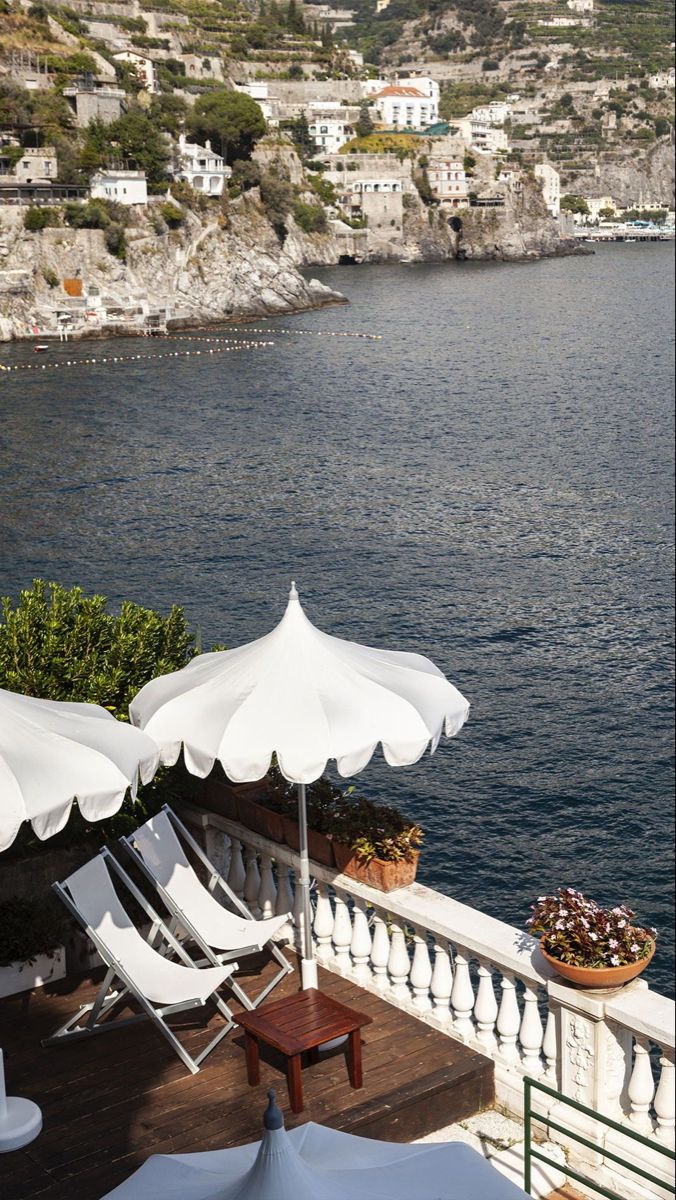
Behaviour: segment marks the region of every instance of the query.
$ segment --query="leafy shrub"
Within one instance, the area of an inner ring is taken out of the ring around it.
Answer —
[[[324,233],[327,228],[327,220],[325,210],[321,206],[307,203],[297,199],[293,204],[293,215],[297,225],[307,233]]]
[[[47,227],[53,227],[59,225],[59,211],[55,208],[30,206],[27,210],[24,216],[24,226],[26,230],[31,232],[40,231]]]
[[[59,279],[55,272],[51,268],[43,267],[42,272],[43,278],[50,288],[58,287]]]
[[[117,222],[111,222],[104,231],[104,240],[106,247],[111,254],[122,261],[126,260],[126,243],[124,226]]]
[[[309,174],[308,179],[313,190],[323,204],[335,205],[337,201],[337,194],[335,186],[331,181],[323,179],[321,175],[315,174]]]
[[[498,60],[487,58],[482,63],[482,70],[486,72],[490,72],[494,71],[499,70],[500,64]]]
[[[67,225],[77,229],[85,228],[98,229],[105,229],[110,223],[111,218],[103,201],[94,199],[84,203],[76,201],[67,202],[64,206],[64,220]]]
[[[159,213],[166,224],[171,230],[180,227],[183,223],[185,219],[185,212],[175,204],[170,201],[166,201],[159,205]]]
[[[66,921],[51,897],[35,899],[13,897],[0,903],[0,967],[5,967],[14,962],[24,962],[33,963],[39,955],[52,955],[63,942],[66,930]]]
[[[289,214],[293,205],[293,191],[289,182],[274,170],[269,170],[262,173],[260,181],[260,195],[266,214],[279,238],[283,241],[287,233],[285,221]]]
[[[244,160],[238,159],[233,164],[231,182],[233,191],[244,192],[260,185],[261,178],[261,170],[259,164],[252,160]]]

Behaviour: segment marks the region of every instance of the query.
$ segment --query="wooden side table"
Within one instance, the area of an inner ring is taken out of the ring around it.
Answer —
[[[303,1110],[301,1071],[301,1054],[309,1052],[310,1062],[317,1062],[320,1045],[337,1038],[348,1036],[347,1063],[349,1080],[352,1088],[361,1088],[363,1084],[360,1031],[365,1025],[372,1023],[372,1018],[349,1008],[316,989],[309,989],[251,1011],[245,1011],[233,1014],[234,1021],[245,1030],[245,1048],[248,1083],[253,1086],[260,1082],[259,1057],[260,1044],[267,1044],[282,1053],[287,1058],[287,1075],[290,1104],[293,1112],[298,1113]]]

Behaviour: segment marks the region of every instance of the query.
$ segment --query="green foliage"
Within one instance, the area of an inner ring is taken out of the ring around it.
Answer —
[[[282,127],[289,132],[298,153],[302,160],[308,159],[318,150],[314,139],[310,134],[308,121],[305,112],[302,112],[297,119],[283,122]]]
[[[150,120],[160,129],[176,137],[181,131],[188,112],[188,105],[182,97],[171,93],[152,96],[149,112]]]
[[[589,215],[589,208],[585,199],[582,197],[574,195],[565,195],[561,198],[560,205],[561,209],[573,213],[584,215]]]
[[[470,177],[474,176],[474,170],[477,164],[476,157],[467,151],[464,155],[463,164],[466,175]]]
[[[104,240],[106,247],[111,254],[122,261],[126,261],[126,242],[124,225],[118,222],[110,222],[105,231],[104,236]]]
[[[338,198],[335,186],[331,181],[323,179],[321,175],[317,174],[309,174],[307,177],[312,189],[324,205],[336,205]]]
[[[58,226],[60,222],[60,215],[58,210],[50,207],[35,207],[31,206],[26,211],[24,215],[24,226],[26,230],[33,232],[42,230],[48,227]]]
[[[271,169],[262,173],[260,180],[260,195],[266,214],[279,238],[282,242],[287,235],[286,219],[291,211],[294,199],[293,189],[288,181],[281,176],[279,172]]]
[[[371,117],[368,104],[364,102],[360,107],[359,116],[354,128],[357,137],[367,137],[374,132],[374,124]]]
[[[127,720],[128,706],[135,693],[151,678],[183,667],[192,656],[194,640],[188,629],[182,608],[173,607],[167,616],[125,600],[116,614],[109,612],[107,599],[100,595],[87,596],[79,586],[69,589],[37,579],[30,588],[22,591],[15,605],[10,597],[3,597],[0,621],[0,686],[14,692],[50,699],[100,703],[118,717]]]
[[[130,163],[137,169],[145,171],[149,183],[154,184],[166,179],[170,155],[165,141],[153,117],[146,112],[138,105],[133,105],[118,121],[107,127],[110,139],[117,147],[117,156]]]
[[[165,201],[159,205],[159,211],[162,218],[167,225],[172,229],[178,228],[184,223],[185,217],[185,212],[181,208],[169,201]]]
[[[51,288],[58,286],[59,282],[59,278],[55,272],[49,267],[42,267],[42,273],[43,277],[48,286]]]
[[[307,233],[324,233],[327,228],[327,218],[323,207],[305,202],[298,199],[293,202],[293,216],[297,225]]]
[[[190,128],[199,141],[210,140],[214,146],[219,147],[226,160],[250,158],[254,144],[265,134],[266,126],[260,106],[246,94],[220,88],[198,98],[189,117]]]
[[[110,224],[110,217],[104,201],[95,199],[85,202],[73,201],[64,203],[64,220],[67,225],[77,229],[87,228],[94,229],[106,229]]]
[[[53,957],[54,953],[63,942],[66,932],[65,914],[50,896],[36,899],[13,897],[0,903],[0,968],[9,966],[13,962],[33,964],[40,954]]]
[[[259,186],[261,178],[261,171],[258,163],[251,160],[236,160],[233,165],[231,181],[232,189],[238,194]]]

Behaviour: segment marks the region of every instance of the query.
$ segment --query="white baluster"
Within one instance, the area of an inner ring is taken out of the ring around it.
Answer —
[[[549,1007],[543,1042],[543,1051],[546,1061],[546,1069],[544,1075],[544,1082],[549,1086],[555,1089],[559,1088],[557,1030],[556,1014],[553,1009]]]
[[[674,1061],[674,1050],[665,1048],[662,1052],[660,1059],[661,1072],[654,1101],[654,1106],[657,1119],[656,1137],[660,1142],[673,1149],[675,1142],[675,1119],[676,1115]]]
[[[258,903],[261,881],[256,852],[252,849],[247,848],[245,853],[246,863],[246,872],[244,886],[244,899],[253,917],[260,918],[260,909]]]
[[[290,882],[290,867],[285,863],[277,861],[277,897],[275,907],[275,915],[280,916],[292,913],[294,901],[293,893]],[[293,943],[293,922],[292,917],[280,930],[276,940]]]
[[[520,1017],[514,978],[510,975],[504,974],[501,980],[502,996],[498,1014],[497,1027],[500,1040],[500,1056],[503,1061],[510,1066],[517,1066],[520,1060],[517,1042],[520,1026]]]
[[[371,951],[371,938],[366,911],[365,902],[359,899],[354,899],[352,919],[352,936],[350,948],[352,959],[352,975],[355,980],[361,983],[369,983],[371,976],[369,965],[369,959]]]
[[[225,870],[226,850],[225,844],[227,837],[221,831],[210,825],[208,825],[204,831],[205,851],[207,857],[219,873],[223,875]],[[217,895],[223,896],[219,888]]]
[[[396,1003],[408,1003],[410,999],[410,992],[407,984],[407,980],[410,970],[410,962],[403,929],[397,923],[392,923],[391,927],[390,950],[387,967],[390,981],[389,995]]]
[[[534,1078],[538,1078],[542,1073],[544,1068],[540,1053],[543,1043],[543,1028],[539,1010],[537,990],[526,985],[524,992],[524,1003],[523,1014],[519,1034],[519,1039],[523,1054],[523,1067],[527,1074]]]
[[[313,927],[314,935],[316,942],[316,957],[321,962],[328,962],[333,957],[332,944],[332,938],[334,926],[334,917],[327,885],[318,881],[317,888],[317,897]]]
[[[239,899],[243,899],[246,873],[243,861],[242,850],[242,845],[239,839],[233,837],[231,841],[230,864],[227,878],[227,882],[229,886]]]
[[[429,953],[426,931],[416,928],[414,934],[414,951],[410,974],[410,982],[413,993],[413,1007],[419,1012],[427,1012],[431,1010],[432,1006],[429,993],[432,977],[432,968]]]
[[[389,982],[387,971],[390,951],[390,943],[387,925],[384,919],[376,912],[373,918],[373,932],[371,952],[371,965],[373,973],[373,983],[376,991],[384,993],[388,990]]]
[[[477,1029],[476,1038],[486,1055],[490,1057],[494,1054],[497,1048],[497,1041],[494,1030],[498,1013],[498,1007],[494,991],[492,971],[490,965],[480,961],[478,968],[479,981],[474,1009],[474,1016]]]
[[[335,951],[335,964],[339,972],[347,974],[351,971],[350,948],[352,937],[352,930],[349,909],[344,894],[336,891],[335,896],[335,915],[332,939]]]
[[[635,1034],[634,1063],[628,1090],[628,1096],[631,1107],[629,1119],[634,1128],[643,1134],[651,1134],[653,1130],[653,1124],[650,1115],[650,1109],[655,1091],[649,1053],[649,1042],[645,1037]]]
[[[466,1041],[473,1037],[474,1029],[471,1017],[474,1004],[474,996],[469,969],[469,958],[458,948],[455,955],[454,978],[451,996],[451,1003],[454,1015],[454,1028],[459,1037]]]
[[[450,1000],[453,982],[453,977],[448,946],[440,939],[436,939],[434,947],[434,964],[430,988],[433,1002],[435,1019],[442,1026],[448,1026],[452,1019],[450,1007]]]
[[[261,883],[258,898],[258,905],[263,919],[274,917],[276,902],[276,888],[272,868],[272,862],[270,856],[262,853],[260,865]]]

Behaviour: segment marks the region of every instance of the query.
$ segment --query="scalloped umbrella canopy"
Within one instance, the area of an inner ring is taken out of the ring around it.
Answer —
[[[159,763],[159,748],[147,734],[117,720],[106,709],[94,704],[54,701],[20,695],[0,688],[0,852],[12,844],[23,821],[29,820],[39,839],[45,839],[60,831],[66,823],[74,800],[87,820],[100,820],[118,812],[129,787],[134,795],[139,781],[146,783],[154,776]]]
[[[322,776],[329,760],[335,760],[340,774],[347,777],[365,768],[379,743],[390,766],[416,763],[429,744],[434,751],[441,735],[454,736],[467,719],[470,704],[429,659],[417,654],[374,649],[334,637],[317,629],[305,616],[294,585],[284,617],[269,634],[240,648],[201,655],[181,670],[150,681],[135,697],[130,707],[131,720],[159,743],[163,764],[175,763],[183,746],[187,768],[195,775],[206,778],[217,759],[230,779],[239,783],[264,777],[275,752],[281,771],[290,782],[307,785]]]

